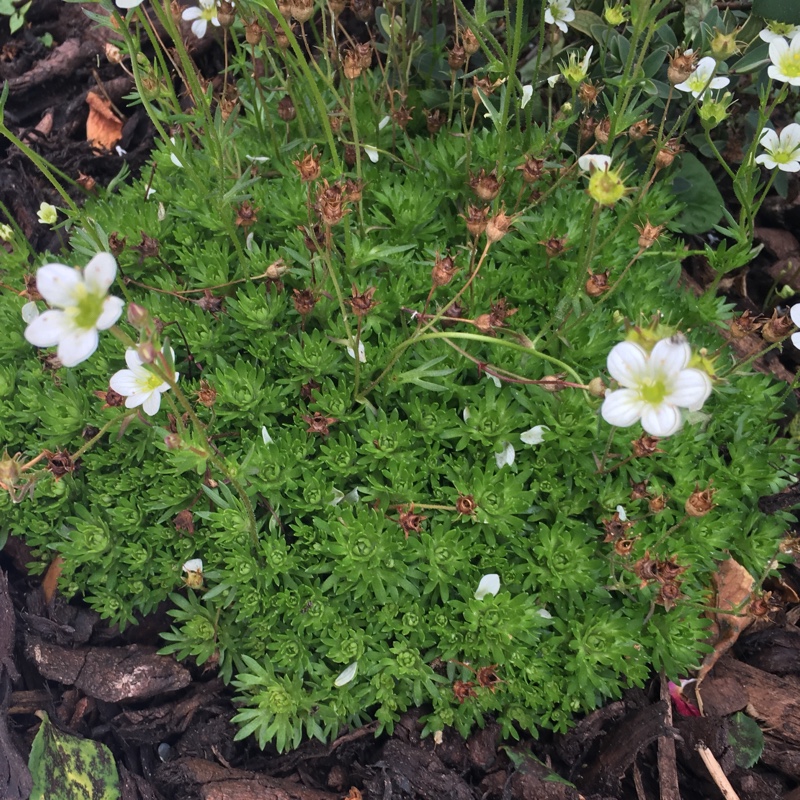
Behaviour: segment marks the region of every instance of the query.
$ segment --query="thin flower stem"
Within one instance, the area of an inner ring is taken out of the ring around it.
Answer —
[[[129,410],[110,419],[104,424],[98,432],[87,441],[77,450],[70,455],[73,462],[74,462],[98,442],[107,431],[117,422],[136,415],[138,413],[138,409]]]

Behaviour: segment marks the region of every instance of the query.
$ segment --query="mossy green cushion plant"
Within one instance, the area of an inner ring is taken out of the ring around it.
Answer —
[[[64,558],[62,588],[123,625],[170,598],[174,623],[164,651],[215,666],[239,691],[241,733],[284,749],[307,735],[330,739],[343,726],[375,718],[388,731],[406,708],[424,704],[428,732],[453,724],[464,733],[493,716],[507,736],[542,726],[564,729],[573,715],[644,681],[654,667],[675,678],[697,664],[704,650],[711,578],[719,561],[733,556],[756,576],[771,566],[786,520],[759,512],[756,499],[788,484],[797,461],[790,443],[776,438],[785,390],[734,359],[724,340],[732,310],[712,294],[698,297],[679,285],[681,249],[664,229],[680,211],[670,184],[646,169],[634,139],[583,172],[569,145],[579,117],[563,115],[553,126],[524,123],[503,86],[494,100],[479,90],[459,121],[437,131],[381,127],[382,84],[350,80],[346,129],[314,116],[315,102],[335,104],[333,87],[314,82],[295,122],[280,91],[256,90],[244,66],[239,83],[243,113],[226,119],[221,106],[204,106],[185,124],[195,138],[166,137],[142,178],[92,199],[72,217],[72,253],[64,259],[86,269],[60,279],[87,286],[99,258],[107,275],[116,255],[116,281],[99,292],[55,297],[47,285],[52,265],[37,272],[40,292],[61,310],[45,310],[20,259],[5,268],[4,290],[0,296],[0,441],[9,453],[2,463],[2,532],[24,536],[44,565],[56,553]],[[101,329],[97,347],[76,352],[59,312],[84,334]],[[125,313],[116,325],[103,314],[112,297],[125,298]],[[359,130],[368,134],[374,160],[356,144]],[[488,122],[462,132],[488,107]],[[355,156],[352,173],[343,169],[340,154]],[[342,138],[335,150],[324,150],[335,129]]]

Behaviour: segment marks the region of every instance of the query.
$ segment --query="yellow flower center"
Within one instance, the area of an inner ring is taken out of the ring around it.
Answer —
[[[778,66],[782,73],[789,78],[796,78],[800,77],[800,51],[787,51],[784,56],[780,59]]]
[[[664,400],[668,392],[663,380],[660,378],[650,378],[642,382],[638,388],[641,399],[647,403],[654,406],[660,405]]]
[[[88,330],[94,328],[102,312],[105,298],[104,294],[94,294],[88,291],[85,285],[82,284],[75,288],[75,294],[76,304],[67,310],[67,314],[71,317],[75,326],[81,329]]]

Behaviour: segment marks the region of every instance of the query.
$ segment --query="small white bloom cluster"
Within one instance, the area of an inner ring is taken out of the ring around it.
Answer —
[[[116,277],[117,265],[111,253],[99,253],[92,258],[83,271],[60,263],[47,264],[37,269],[36,284],[38,292],[51,308],[39,314],[35,303],[26,303],[22,310],[23,320],[28,323],[24,335],[28,342],[38,347],[57,347],[56,356],[64,367],[73,367],[88,359],[97,349],[99,342],[99,331],[109,329],[118,321],[124,306],[123,300],[108,293]],[[159,410],[161,394],[171,386],[145,365],[136,349],[128,348],[125,358],[128,368],[119,371],[110,378],[110,388],[125,398],[125,407],[130,408],[141,406],[146,414],[153,415]],[[164,363],[174,364],[174,352],[165,348],[162,352]],[[178,372],[173,372],[172,383],[178,380]]]

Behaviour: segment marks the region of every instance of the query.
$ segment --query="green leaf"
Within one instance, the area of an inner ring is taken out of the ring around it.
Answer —
[[[62,733],[52,726],[46,713],[40,712],[42,723],[32,745],[28,764],[33,780],[33,789],[29,800],[42,800],[56,798],[60,800],[116,800],[120,797],[118,772],[110,750],[103,744]]]
[[[724,201],[713,178],[704,165],[693,154],[685,153],[682,157],[680,168],[673,174],[672,190],[678,200],[685,203],[685,208],[676,220],[677,229],[684,233],[699,234],[711,229],[722,217],[724,209]]]
[[[597,35],[600,31],[609,29],[607,25],[599,15],[587,10],[576,10],[575,15],[575,19],[570,22],[570,26],[578,31],[599,41]]]
[[[736,765],[745,769],[753,767],[760,758],[764,747],[764,736],[757,722],[745,713],[740,712],[729,718],[728,731],[728,742],[734,751]]]
[[[793,24],[800,24],[800,5],[794,0],[754,0],[752,12],[766,19]]]
[[[731,72],[738,73],[746,73],[755,71],[770,63],[768,43],[760,43],[759,45],[751,49],[740,59],[733,65]]]

